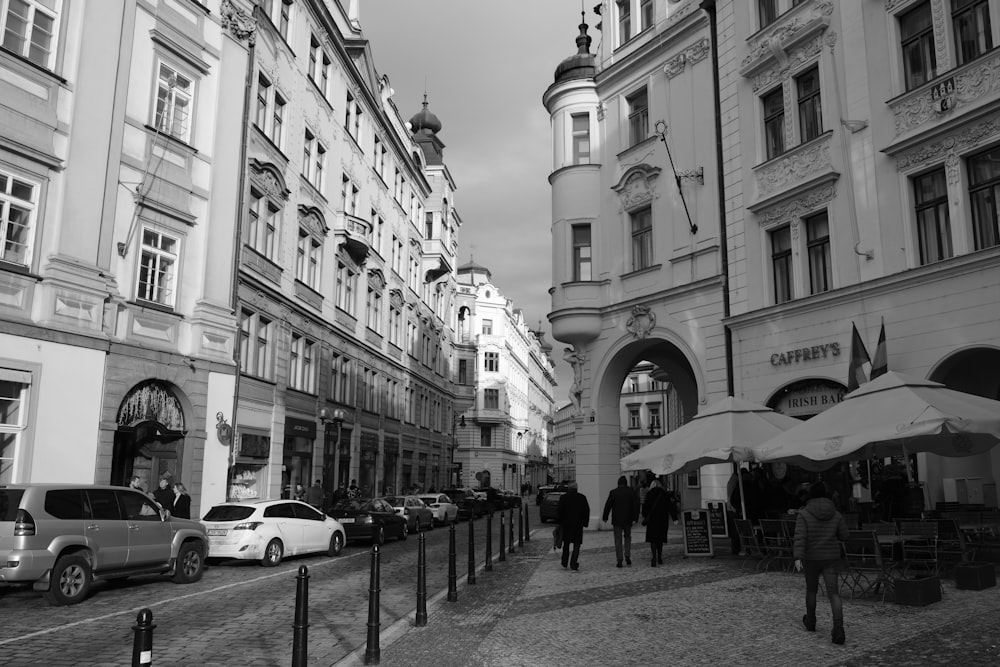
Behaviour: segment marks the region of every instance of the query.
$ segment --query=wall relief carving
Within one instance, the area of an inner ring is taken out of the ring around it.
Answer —
[[[950,153],[962,154],[1000,135],[1000,118],[994,118],[967,128],[957,133],[945,136],[938,140],[901,154],[897,156],[897,167],[901,172],[922,167],[938,162],[941,156]]]
[[[631,316],[626,323],[626,329],[637,339],[646,339],[656,324],[656,318],[655,314],[649,306],[641,305],[633,306]]]
[[[809,191],[798,197],[762,211],[758,216],[758,224],[763,227],[768,227],[774,224],[800,217],[811,212],[832,201],[836,193],[836,183],[832,183]]]
[[[1000,90],[1000,52],[981,61],[977,61],[953,75],[954,85],[953,91],[945,91],[953,100],[953,108],[965,104],[970,104],[983,97]],[[926,122],[940,117],[943,112],[940,103],[942,96],[937,86],[923,89],[891,105],[894,116],[896,134],[900,135]]]
[[[629,210],[649,204],[658,196],[653,187],[661,169],[644,163],[635,166],[626,171],[617,185],[611,187],[618,194],[623,210]]]
[[[756,175],[758,192],[759,197],[767,196],[779,190],[787,184],[794,181],[801,181],[805,177],[823,170],[832,168],[829,151],[829,138],[821,142],[809,146],[804,150],[795,150],[785,157],[777,160],[758,171]]]

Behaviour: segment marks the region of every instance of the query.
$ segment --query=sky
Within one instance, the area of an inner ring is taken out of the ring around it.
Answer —
[[[360,0],[359,18],[364,35],[369,41],[376,71],[389,78],[394,103],[405,121],[420,110],[426,88],[429,108],[443,124],[438,136],[445,144],[444,159],[457,185],[454,202],[463,223],[459,236],[458,266],[471,259],[491,270],[494,285],[522,311],[529,326],[536,330],[540,322],[551,345],[559,384],[554,395],[557,406],[566,403],[572,372],[561,356],[564,345],[553,339],[546,316],[550,309],[551,263],[551,191],[547,179],[553,166],[549,118],[541,100],[559,62],[575,53],[582,6],[587,6],[587,22],[596,47],[594,0],[543,0]]]

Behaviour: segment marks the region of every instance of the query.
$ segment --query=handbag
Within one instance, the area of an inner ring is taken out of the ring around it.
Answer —
[[[555,550],[560,549],[563,545],[563,539],[561,526],[557,525],[553,530],[552,534],[553,540],[553,549]]]

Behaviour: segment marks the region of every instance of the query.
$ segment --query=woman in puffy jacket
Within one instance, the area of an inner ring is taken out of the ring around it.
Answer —
[[[829,498],[826,487],[821,481],[809,487],[809,501],[799,511],[795,529],[793,551],[796,572],[805,569],[806,589],[806,613],[803,617],[803,624],[808,631],[816,631],[816,607],[819,576],[823,577],[833,617],[832,641],[836,644],[843,644],[845,640],[842,603],[839,592],[838,570],[841,558],[841,542],[848,538],[848,529],[846,521]]]

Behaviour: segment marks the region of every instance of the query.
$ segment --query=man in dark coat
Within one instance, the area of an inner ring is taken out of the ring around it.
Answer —
[[[174,501],[174,493],[171,487],[169,477],[161,477],[158,483],[158,488],[153,490],[152,494],[154,499],[163,509],[172,510]]]
[[[666,542],[669,526],[671,519],[676,525],[678,518],[678,509],[675,496],[662,488],[658,480],[652,480],[642,511],[646,526],[645,540],[651,545],[651,566],[655,567],[659,564],[663,564],[662,552],[664,542]]]
[[[562,565],[565,569],[568,565],[574,572],[579,570],[579,553],[582,542],[583,530],[589,523],[590,507],[586,496],[578,492],[577,482],[570,482],[566,492],[560,497],[557,509],[557,515],[562,534],[563,544]]]
[[[306,502],[318,510],[322,510],[324,502],[325,493],[320,480],[316,479],[311,487],[306,492],[305,498]]]
[[[619,477],[617,487],[610,492],[603,510],[603,521],[607,522],[610,516],[612,524],[618,569],[622,567],[623,560],[631,566],[631,527],[639,518],[639,496],[628,487],[627,479],[624,475]]]

